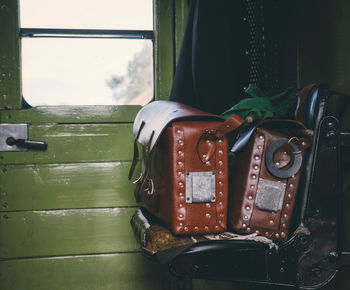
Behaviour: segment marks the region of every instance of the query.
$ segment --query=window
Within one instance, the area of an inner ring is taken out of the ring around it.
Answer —
[[[58,1],[38,0],[20,0],[22,63],[22,90],[24,99],[32,106],[49,105],[101,105],[146,104],[153,96],[153,9],[152,0],[101,0],[97,2],[90,0],[62,0]]]

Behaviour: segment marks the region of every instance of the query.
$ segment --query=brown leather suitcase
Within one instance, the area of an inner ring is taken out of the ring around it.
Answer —
[[[228,182],[228,143],[225,135],[244,122],[240,117],[234,116],[225,121],[222,117],[204,112],[179,103],[167,101],[157,101],[146,105],[138,114],[134,123],[135,147],[135,158],[129,175],[130,179],[138,157],[136,140],[144,146],[143,174],[136,181],[137,185],[135,196],[140,205],[162,220],[171,230],[176,235],[193,234],[218,233],[226,230],[227,224]]]
[[[301,122],[286,120],[268,120],[257,126],[246,147],[234,157],[230,181],[229,224],[235,230],[245,234],[256,233],[275,240],[285,241],[288,237],[302,167],[305,151],[310,145],[310,139],[307,135],[305,126]]]

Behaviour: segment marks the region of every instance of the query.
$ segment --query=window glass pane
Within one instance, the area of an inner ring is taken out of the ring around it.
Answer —
[[[112,39],[86,39],[75,38],[71,39],[53,38],[23,38],[22,43],[22,75],[23,95],[26,101],[32,106],[47,105],[87,105],[146,104],[153,96],[153,63],[152,40]]]
[[[121,29],[144,30],[153,30],[153,23],[152,0],[61,0],[20,0],[21,27],[25,28],[64,28],[87,29]]]

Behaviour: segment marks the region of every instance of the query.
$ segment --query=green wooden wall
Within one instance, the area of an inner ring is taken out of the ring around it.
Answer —
[[[192,290],[227,289],[244,290],[265,289],[265,287],[221,281],[190,280],[171,277],[166,267],[150,261],[142,256],[136,243],[129,223],[131,216],[137,207],[133,197],[133,184],[126,179],[132,156],[132,122],[140,107],[136,106],[43,107],[21,110],[19,41],[18,37],[17,0],[0,0],[0,123],[29,123],[29,138],[48,142],[47,152],[0,152],[0,290],[53,289],[125,289],[166,290],[179,289]],[[326,81],[334,88],[350,93],[350,84],[348,77],[350,70],[350,36],[348,32],[350,25],[350,4],[345,0],[311,0],[302,2],[300,10],[299,83],[303,85],[312,82]],[[166,99],[169,93],[176,59],[178,55],[187,11],[187,1],[155,0],[156,17],[155,48],[156,93],[157,99]],[[343,269],[325,289],[346,289],[349,282],[349,270]],[[350,228],[350,217],[348,213],[344,218],[344,233]],[[350,238],[348,234],[343,239],[350,250]],[[350,198],[348,192],[343,203],[348,204]],[[277,286],[268,289],[283,289]]]

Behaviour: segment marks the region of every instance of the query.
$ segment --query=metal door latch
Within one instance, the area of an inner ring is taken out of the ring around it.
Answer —
[[[0,124],[0,152],[24,152],[30,150],[47,150],[47,143],[42,141],[28,140],[28,124]]]

